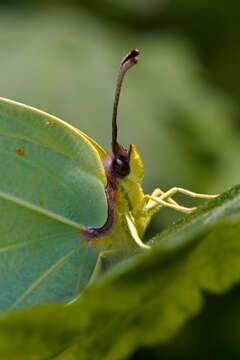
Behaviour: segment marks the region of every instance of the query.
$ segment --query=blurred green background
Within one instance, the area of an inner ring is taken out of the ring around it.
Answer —
[[[240,27],[240,1],[176,0],[78,0],[46,1],[0,1],[0,95],[40,108],[73,124],[93,138],[106,149],[110,151],[112,105],[118,68],[122,56],[132,48],[139,48],[141,52],[139,64],[127,74],[121,94],[119,114],[119,142],[126,146],[134,142],[143,160],[145,168],[144,191],[150,193],[156,186],[165,190],[176,185],[198,192],[219,193],[240,182],[239,154],[240,150],[240,49],[239,45]],[[202,348],[212,358],[239,358],[240,350],[240,318],[239,291],[235,290],[233,294],[220,298],[208,299],[204,314],[190,323],[169,346],[141,350],[131,359],[152,358],[196,358]],[[169,210],[162,210],[153,220],[146,237],[150,237],[180,216]],[[210,327],[212,338],[216,327],[215,340],[210,341],[205,330]],[[185,206],[193,204],[189,199],[178,197]],[[230,308],[228,316],[221,316],[226,306]],[[232,328],[230,319],[234,319]]]

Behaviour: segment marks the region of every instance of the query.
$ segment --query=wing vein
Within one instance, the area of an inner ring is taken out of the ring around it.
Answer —
[[[79,223],[76,222],[54,213],[48,210],[36,205],[34,205],[24,200],[23,200],[11,195],[0,191],[0,197],[13,202],[19,205],[29,209],[37,212],[48,217],[60,222],[71,226],[78,229],[82,229],[82,228]]]
[[[16,244],[12,244],[8,246],[4,247],[0,247],[0,253],[3,253],[8,251],[17,249],[17,248],[26,246],[31,245],[34,243],[37,243],[45,240],[46,239],[51,241],[51,239],[55,239],[60,237],[60,236],[64,235],[64,239],[65,239],[65,235],[69,236],[70,234],[75,236],[76,235],[71,232],[73,231],[68,231],[68,232],[53,234],[55,235],[49,236],[49,235],[41,237],[34,241],[30,240],[28,241],[24,241]]]
[[[15,302],[11,307],[10,309],[13,309],[27,297],[33,290],[37,288],[37,286],[55,270],[63,265],[65,261],[69,258],[75,253],[78,248],[75,248],[72,250],[63,257],[53,265],[38,278],[34,281],[32,285],[27,288],[23,293]]]

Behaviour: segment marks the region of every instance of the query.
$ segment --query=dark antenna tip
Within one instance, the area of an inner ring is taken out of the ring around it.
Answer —
[[[117,141],[117,112],[122,82],[125,74],[129,68],[130,68],[138,62],[138,57],[139,53],[140,53],[138,49],[133,49],[133,50],[126,54],[124,58],[122,60],[120,64],[120,69],[119,71],[117,83],[115,95],[113,108],[112,125],[112,152],[115,158],[117,156],[119,147]]]
[[[134,49],[128,53],[127,54],[122,60],[120,64],[120,68],[122,66],[128,61],[132,59],[135,62],[133,63],[137,63],[138,62],[138,58],[137,57],[139,54],[140,53],[138,49]]]

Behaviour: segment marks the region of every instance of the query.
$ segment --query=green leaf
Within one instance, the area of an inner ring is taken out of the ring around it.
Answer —
[[[166,342],[179,330],[188,319],[200,311],[204,302],[203,291],[219,294],[229,289],[240,280],[240,185],[219,197],[206,203],[194,214],[186,217],[152,240],[152,249],[123,262],[110,271],[98,282],[89,286],[78,300],[69,306],[46,306],[8,315],[2,319],[0,329],[1,357],[19,359],[44,359],[50,356],[54,359],[98,359],[109,360],[126,359],[128,355],[140,346]],[[15,346],[11,346],[14,338]]]

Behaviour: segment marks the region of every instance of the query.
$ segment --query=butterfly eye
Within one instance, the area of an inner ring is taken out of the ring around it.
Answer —
[[[126,176],[130,173],[130,169],[129,162],[125,157],[120,155],[120,156],[114,159],[112,165],[112,175],[115,177],[119,178],[123,178]]]

